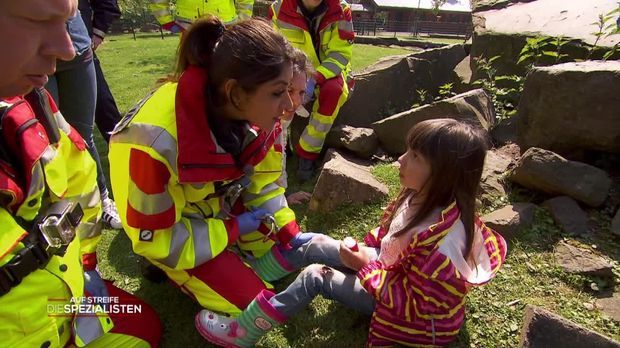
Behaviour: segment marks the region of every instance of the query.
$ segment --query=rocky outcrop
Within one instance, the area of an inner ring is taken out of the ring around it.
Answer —
[[[370,159],[377,150],[378,146],[378,138],[375,131],[369,128],[357,128],[349,126],[335,126],[330,132],[326,140],[326,145],[330,147],[347,150],[362,158]]]
[[[436,96],[439,86],[452,81],[454,68],[466,55],[464,45],[458,44],[440,48],[432,49],[402,57],[392,57],[384,59],[355,75],[356,84],[355,90],[350,98],[340,111],[335,123],[349,125],[357,127],[367,127],[372,123],[385,117],[408,109],[418,100],[416,90],[423,89]]]
[[[525,45],[527,37],[545,36],[560,37],[569,40],[573,39],[591,45],[596,41],[596,37],[592,34],[597,29],[590,24],[597,21],[599,15],[608,13],[617,6],[614,1],[604,0],[590,0],[587,6],[578,1],[552,0],[542,0],[522,2],[501,0],[481,1],[476,7],[473,15],[474,31],[471,51],[473,76],[474,80],[481,76],[475,65],[474,58],[482,56],[487,58],[500,56],[494,63],[498,75],[510,75],[514,74],[524,76],[525,72],[525,67],[516,64],[521,50]],[[584,59],[588,53],[587,49],[577,44],[573,44],[565,47],[572,57]],[[617,43],[620,37],[616,35],[607,37],[598,41],[597,46],[610,47]]]
[[[504,207],[483,216],[481,218],[487,226],[496,231],[509,240],[513,239],[518,236],[521,231],[529,226],[533,221],[536,205],[529,203],[515,203]]]
[[[377,181],[369,171],[360,166],[350,162],[339,156],[335,156],[332,160],[328,161],[324,166],[320,174],[309,205],[311,210],[326,212],[332,210],[345,203],[369,203],[379,201],[388,197],[388,188],[383,184]]]
[[[585,235],[588,231],[588,216],[579,206],[576,201],[569,197],[565,196],[560,196],[543,202],[542,206],[548,209],[555,223],[566,233],[573,235]]]
[[[539,147],[563,154],[576,150],[594,150],[620,154],[620,61],[587,61],[578,63],[567,63],[546,67],[534,68],[528,75],[525,81],[524,90],[519,105],[519,116],[517,126],[519,142],[522,148]]]
[[[373,129],[376,131],[381,145],[383,149],[390,153],[398,155],[404,153],[406,150],[405,142],[406,136],[411,127],[420,122],[426,120],[440,118],[450,118],[466,120],[487,130],[495,123],[495,113],[491,99],[487,93],[481,89],[477,89],[446,99],[442,100],[397,114],[372,124]]]
[[[606,172],[602,170],[587,164],[568,160],[550,151],[538,148],[530,148],[523,155],[510,175],[509,180],[531,189],[538,190],[553,195],[565,195],[595,207],[600,205],[605,201],[611,186],[611,180]]]
[[[525,310],[524,321],[521,332],[519,347],[524,348],[554,347],[571,348],[597,347],[598,348],[620,348],[620,344],[607,337],[601,335],[593,331],[584,328],[568,320],[539,307],[528,305]]]
[[[557,264],[567,272],[585,275],[597,276],[607,278],[613,278],[613,265],[606,259],[596,254],[588,249],[573,246],[564,242],[560,242],[556,247],[554,253]]]

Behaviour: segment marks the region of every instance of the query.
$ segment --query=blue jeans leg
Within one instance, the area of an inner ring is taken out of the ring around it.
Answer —
[[[373,313],[376,303],[374,299],[362,286],[359,280],[354,273],[346,273],[327,266],[315,264],[308,267],[301,272],[293,283],[292,283],[283,291],[272,297],[269,301],[274,308],[281,313],[289,317],[297,313],[304,308],[319,294],[326,298],[335,300],[353,309],[365,314],[370,315]]]

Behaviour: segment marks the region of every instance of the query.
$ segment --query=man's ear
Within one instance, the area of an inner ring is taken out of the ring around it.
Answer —
[[[242,100],[242,92],[241,88],[236,80],[237,79],[228,79],[224,84],[223,88],[227,103],[229,102],[237,109],[241,110]]]

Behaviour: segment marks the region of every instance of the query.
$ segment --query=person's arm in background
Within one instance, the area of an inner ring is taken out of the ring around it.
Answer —
[[[239,20],[247,19],[252,17],[253,13],[253,10],[254,0],[235,0],[235,6]]]
[[[103,41],[107,32],[114,21],[121,17],[121,12],[117,2],[117,0],[89,0],[92,10],[92,33],[91,33],[93,44],[93,50],[96,50],[97,48]]]
[[[172,30],[173,27],[179,27],[175,23],[170,6],[170,2],[167,0],[150,0],[148,7],[151,12],[158,22],[164,29],[168,30]]]
[[[343,5],[343,10],[344,14],[343,19],[332,24],[330,28],[325,30],[331,30],[330,40],[327,44],[327,48],[324,53],[325,57],[317,68],[317,72],[315,75],[316,82],[319,87],[327,80],[340,75],[342,71],[347,69],[351,63],[353,42],[355,35],[353,28],[351,11],[348,5]]]

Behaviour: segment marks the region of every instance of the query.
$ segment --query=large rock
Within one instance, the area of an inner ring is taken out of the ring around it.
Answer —
[[[543,206],[548,209],[555,223],[565,232],[572,235],[585,235],[588,231],[588,216],[579,206],[576,201],[569,197],[565,196],[559,196],[561,197],[556,197],[543,202]]]
[[[409,109],[418,100],[416,90],[425,89],[432,95],[436,96],[439,86],[453,81],[454,67],[466,56],[464,45],[458,44],[440,48],[432,49],[402,57],[393,57],[384,59],[355,75],[356,83],[355,90],[350,98],[340,111],[336,124],[344,124],[359,127],[368,127],[371,123],[393,114]]]
[[[600,309],[604,314],[610,317],[619,322],[620,322],[620,292],[616,292],[611,294],[611,296],[603,297],[596,300],[596,307]]]
[[[378,145],[378,138],[375,131],[370,128],[357,128],[349,126],[335,126],[330,132],[326,140],[326,145],[330,147],[348,150],[360,157],[368,159],[377,151]]]
[[[500,56],[494,63],[498,75],[525,75],[525,68],[521,65],[516,65],[519,55],[526,42],[527,37],[543,36],[560,37],[592,45],[597,40],[593,33],[597,30],[591,23],[598,21],[598,16],[609,12],[617,6],[614,0],[591,0],[586,3],[579,1],[551,0],[540,0],[523,3],[514,3],[503,9],[485,10],[498,4],[506,6],[507,0],[499,1],[483,1],[487,4],[476,5],[476,11],[473,15],[474,31],[471,51],[473,76],[474,80],[480,77],[480,73],[476,69],[473,57],[487,57]],[[588,53],[586,49],[573,44],[566,47],[574,58],[585,58]],[[618,34],[599,39],[597,46],[611,47],[620,40]]]
[[[494,150],[489,150],[486,155],[480,185],[482,204],[489,205],[499,198],[506,196],[506,192],[502,182],[503,180],[503,176],[507,171],[512,162],[511,159]]]
[[[596,254],[588,249],[573,246],[564,242],[560,242],[556,247],[554,253],[557,264],[567,272],[572,273],[610,278],[613,278],[613,265],[606,259]]]
[[[534,68],[526,78],[524,89],[519,105],[519,117],[517,126],[519,142],[523,148],[540,147],[560,153],[568,153],[575,150],[596,150],[620,154],[620,61],[587,61],[578,63],[568,63],[547,67]]]
[[[552,313],[539,307],[527,305],[525,310],[524,321],[521,332],[519,347],[526,348],[556,347],[569,348],[588,348],[592,347],[603,348],[620,348],[620,344],[607,337],[601,335],[595,332],[582,327],[566,319]]]
[[[477,89],[453,97],[406,111],[397,114],[372,124],[373,129],[376,131],[383,149],[390,153],[398,155],[406,152],[406,147],[405,142],[406,136],[411,127],[420,122],[426,120],[440,118],[450,118],[466,120],[478,125],[487,130],[495,123],[495,113],[492,101],[488,94],[483,89]]]
[[[611,186],[611,178],[602,170],[587,164],[568,160],[550,151],[532,147],[525,152],[510,175],[510,180],[528,188],[541,191],[553,195],[566,195],[594,207],[601,205],[605,200]]]
[[[509,240],[514,239],[522,230],[530,225],[533,221],[536,205],[529,203],[514,203],[480,217],[487,226],[498,232],[504,237]]]
[[[346,160],[340,156],[336,156],[324,165],[313,193],[309,206],[311,210],[327,212],[332,210],[344,203],[368,203],[377,201],[388,198],[388,188],[383,184],[377,181],[369,171],[360,166]]]

